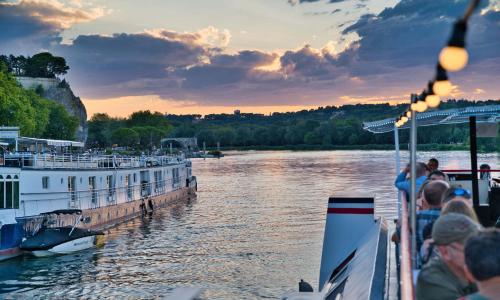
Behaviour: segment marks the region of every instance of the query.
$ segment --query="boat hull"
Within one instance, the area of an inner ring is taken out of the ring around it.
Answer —
[[[94,244],[96,236],[88,236],[66,242],[58,245],[50,249],[46,250],[40,250],[32,251],[32,255],[39,257],[43,257],[64,254],[69,254],[75,252],[80,251],[91,248],[95,246]]]
[[[0,261],[1,261],[16,257],[22,254],[22,253],[19,247],[14,247],[6,249],[1,249],[0,252]]]

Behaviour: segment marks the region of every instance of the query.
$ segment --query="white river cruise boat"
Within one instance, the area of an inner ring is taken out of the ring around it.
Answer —
[[[138,216],[147,211],[193,195],[196,189],[196,179],[191,172],[191,162],[180,156],[144,156],[137,157],[110,155],[72,154],[53,151],[71,147],[83,147],[83,143],[70,141],[50,140],[19,137],[13,133],[16,149],[21,145],[27,145],[23,151],[11,152],[7,150],[9,143],[1,140],[0,165],[0,261],[21,254],[19,246],[32,225],[29,222],[41,214],[59,210],[76,209],[81,210],[87,221],[82,227],[97,230],[114,225],[122,221]],[[70,226],[73,219],[55,216],[53,222],[57,226]],[[2,127],[4,139],[7,131],[15,131],[18,129]]]

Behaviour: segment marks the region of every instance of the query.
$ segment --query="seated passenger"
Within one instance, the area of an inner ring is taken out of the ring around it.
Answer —
[[[443,205],[452,200],[462,200],[470,206],[472,207],[473,205],[472,200],[472,196],[469,190],[463,188],[459,186],[451,186],[445,193],[442,200]]]
[[[479,229],[479,225],[465,215],[451,213],[442,216],[437,219],[433,227],[432,233],[432,237],[437,248],[438,255],[432,257],[428,263],[424,265],[418,276],[417,282],[416,295],[418,300],[454,300],[460,297],[476,292],[477,288],[474,284],[469,282],[465,276],[463,247],[469,237],[477,233]]]
[[[427,180],[424,181],[420,187],[420,188],[417,193],[416,206],[417,211],[427,209],[427,207],[425,207],[425,204],[423,200],[423,191],[428,183],[431,181],[427,179]]]
[[[479,220],[474,210],[468,203],[468,202],[461,199],[455,199],[445,203],[441,212],[441,215],[443,215],[451,213],[455,213],[462,214],[467,216],[477,223],[479,224]]]
[[[474,236],[470,237],[465,246],[464,253],[466,266],[465,273],[469,279],[476,282],[479,292],[474,294],[468,295],[463,299],[474,300],[487,300],[500,299],[500,251],[500,229],[491,228],[480,232]]]
[[[405,191],[409,196],[410,194],[411,184],[409,180],[405,179],[410,171],[410,167],[408,164],[406,167],[397,177],[394,184],[400,190]],[[418,162],[416,166],[416,191],[418,191],[423,183],[427,178],[427,168],[426,164],[419,162]]]
[[[439,164],[438,160],[435,158],[430,158],[427,164],[427,166],[430,172],[432,172],[436,170],[438,170]]]
[[[439,170],[433,170],[429,175],[429,180],[439,180],[448,181],[446,174]]]
[[[439,180],[428,182],[423,191],[423,206],[427,208],[417,212],[416,217],[417,232],[416,236],[417,244],[417,249],[421,249],[420,248],[423,242],[423,231],[426,226],[430,223],[434,222],[440,215],[441,207],[442,207],[441,200],[445,192],[449,187],[447,182]]]
[[[479,224],[478,218],[473,208],[468,205],[465,201],[458,199],[447,202],[443,207],[441,211],[441,216],[451,213],[456,213],[465,215],[470,218],[478,224]],[[420,254],[422,263],[426,263],[431,256],[435,254],[435,250],[431,235],[434,222],[431,222],[425,226],[422,233],[424,241],[421,247],[416,249],[420,249]]]

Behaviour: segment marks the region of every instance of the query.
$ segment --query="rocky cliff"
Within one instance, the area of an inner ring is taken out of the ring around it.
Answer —
[[[79,97],[76,97],[70,87],[67,83],[56,78],[43,78],[21,77],[15,77],[24,88],[37,90],[43,97],[54,101],[64,106],[69,113],[79,119],[79,125],[75,134],[78,141],[85,142],[87,138],[88,129],[87,124],[87,115],[85,107]]]

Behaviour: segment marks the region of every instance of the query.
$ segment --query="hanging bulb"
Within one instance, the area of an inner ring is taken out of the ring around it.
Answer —
[[[404,116],[402,116],[401,119],[403,122],[404,123],[408,122],[408,117]]]
[[[468,61],[468,54],[465,48],[465,35],[467,27],[465,21],[461,20],[457,21],[453,28],[453,32],[447,46],[440,53],[439,57],[439,61],[441,65],[444,69],[448,71],[455,72],[460,70],[464,68]]]
[[[442,81],[436,81],[433,85],[433,91],[436,95],[441,96],[448,96],[452,89],[452,85],[450,81],[446,80]]]
[[[448,78],[446,71],[440,64],[437,64],[437,69],[435,81],[432,87],[432,91],[437,95],[442,97],[445,96],[449,95],[452,89],[452,85]]]
[[[451,46],[447,46],[440,52],[439,59],[440,64],[448,71],[453,72],[459,71],[464,68],[468,61],[468,54],[465,48],[461,47]]]
[[[427,92],[426,90],[425,102],[429,108],[434,108],[440,105],[440,100],[439,96],[435,95],[433,91],[433,82],[429,82]]]
[[[411,111],[410,110],[406,112],[406,116],[408,119],[411,118]]]
[[[439,96],[434,94],[430,95],[427,95],[425,101],[425,102],[429,108],[433,108],[438,107],[441,101]]]
[[[424,101],[417,101],[419,102],[415,103],[416,105],[416,109],[415,109],[416,111],[421,113],[426,111],[428,106],[426,102]]]
[[[417,111],[417,106],[418,106],[416,102],[414,103],[412,103],[410,107],[412,111]]]

